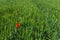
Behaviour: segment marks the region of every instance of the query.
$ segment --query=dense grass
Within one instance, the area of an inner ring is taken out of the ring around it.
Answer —
[[[0,0],[0,40],[60,40],[60,1],[58,0]],[[21,27],[17,29],[16,28],[15,26],[16,22],[20,23],[21,25]]]

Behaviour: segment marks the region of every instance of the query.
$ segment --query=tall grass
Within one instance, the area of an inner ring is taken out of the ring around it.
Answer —
[[[60,5],[59,1],[60,2],[59,0],[50,0],[52,1],[45,0],[47,1],[43,0],[0,0],[0,40],[60,40],[60,8],[59,10],[60,6],[57,5]],[[17,29],[15,26],[15,25],[17,21],[20,25],[21,24],[20,28]]]

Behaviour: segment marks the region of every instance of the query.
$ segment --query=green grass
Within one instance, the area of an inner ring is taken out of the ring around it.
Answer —
[[[60,0],[0,0],[0,40],[60,40]],[[21,27],[17,29],[15,26],[15,25],[17,21],[20,25],[21,23]]]

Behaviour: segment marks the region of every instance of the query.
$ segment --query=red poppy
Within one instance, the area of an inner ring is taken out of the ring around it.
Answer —
[[[18,23],[16,23],[16,28],[19,28],[20,26],[20,24]]]

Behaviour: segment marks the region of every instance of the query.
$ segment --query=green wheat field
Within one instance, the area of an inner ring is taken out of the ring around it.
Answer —
[[[0,40],[60,40],[60,0],[0,0]],[[21,25],[17,30],[16,26],[16,22],[17,22]]]

